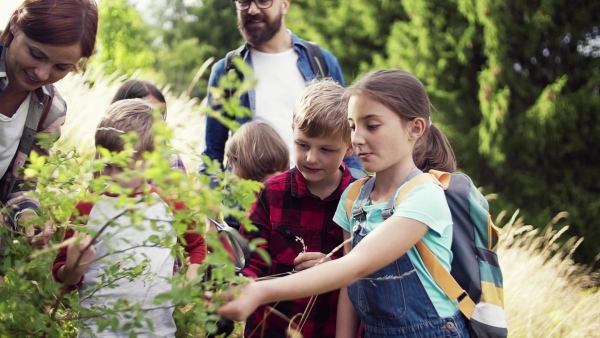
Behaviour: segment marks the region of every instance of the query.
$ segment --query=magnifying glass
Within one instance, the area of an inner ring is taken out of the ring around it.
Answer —
[[[228,225],[225,221],[219,222],[207,216],[207,218],[211,224],[215,227],[218,232],[220,242],[229,254],[230,258],[234,265],[236,274],[240,272],[247,267],[250,261],[251,251],[246,241],[241,236],[236,229]],[[234,322],[220,317],[216,324],[218,328],[216,332],[208,335],[207,338],[213,338],[222,335],[227,338],[234,330]]]
[[[229,254],[230,258],[234,265],[237,274],[247,267],[250,261],[251,251],[246,241],[241,236],[236,229],[228,225],[225,221],[219,222],[207,216],[207,218],[218,231],[220,242]]]

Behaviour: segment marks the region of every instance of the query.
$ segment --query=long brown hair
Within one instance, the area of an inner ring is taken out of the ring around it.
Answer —
[[[148,96],[151,96],[155,98],[160,102],[165,104],[165,109],[163,113],[162,111],[163,119],[166,119],[167,112],[166,107],[166,100],[162,92],[155,85],[150,82],[143,80],[131,79],[124,82],[117,91],[111,102],[112,103],[121,100],[138,98],[143,99]]]
[[[88,58],[93,54],[95,45],[98,26],[98,9],[96,3],[92,0],[25,0],[14,12],[0,38],[0,40],[8,47],[14,37],[14,30],[19,29],[29,38],[37,42],[48,45],[65,46],[80,43],[83,57]]]
[[[419,169],[426,172],[432,169],[451,172],[456,170],[456,159],[450,144],[444,134],[431,122],[430,113],[430,102],[426,90],[420,81],[412,74],[404,70],[396,69],[389,69],[385,70],[379,70],[368,73],[353,85],[349,87],[346,93],[347,97],[354,95],[364,95],[382,104],[395,113],[404,121],[408,122],[416,118],[424,118],[427,126],[424,134],[417,142],[413,151],[413,160]]]

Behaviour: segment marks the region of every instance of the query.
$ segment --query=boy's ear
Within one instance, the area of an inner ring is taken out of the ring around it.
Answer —
[[[151,167],[151,162],[149,159],[141,158],[139,159],[134,159],[134,166],[135,170],[145,171],[149,168]]]
[[[344,156],[346,157],[352,155],[353,151],[353,148],[351,143],[350,143],[347,150],[346,151]]]
[[[425,119],[418,117],[413,119],[413,120],[409,122],[409,136],[410,138],[415,140],[421,137],[424,133],[426,129],[427,124],[425,120]]]

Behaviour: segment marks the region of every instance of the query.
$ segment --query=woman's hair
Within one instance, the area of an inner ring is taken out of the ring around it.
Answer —
[[[153,84],[149,82],[144,80],[130,79],[122,84],[120,88],[117,91],[111,102],[112,103],[121,100],[138,98],[142,99],[148,96],[151,96],[155,98],[160,102],[166,105],[166,101],[164,96],[160,89]],[[163,114],[163,118],[166,119],[167,112],[165,107],[164,112],[160,112]]]
[[[88,58],[93,54],[98,26],[98,9],[96,3],[92,0],[26,0],[16,8],[0,38],[7,47],[14,37],[15,28],[21,31],[29,38],[43,44],[57,46],[66,46],[80,43],[83,57]]]
[[[153,113],[154,109],[151,104],[141,99],[127,99],[115,102],[108,107],[106,114],[102,119],[98,125],[95,136],[95,143],[96,147],[100,146],[112,152],[120,152],[124,150],[125,146],[125,141],[121,136],[132,132],[136,133],[138,138],[134,147],[135,153],[134,157],[140,159],[144,151],[155,151],[154,139],[151,130],[154,120]]]
[[[435,125],[431,123],[430,112],[430,102],[426,90],[420,81],[413,75],[405,70],[395,69],[373,71],[366,74],[358,81],[347,89],[346,96],[363,95],[382,104],[395,113],[404,121],[408,122],[416,118],[423,118],[427,125],[424,135],[417,142],[413,151],[413,159],[417,167],[424,172],[434,169],[451,172],[456,170],[456,159],[453,151],[447,139]]]
[[[290,168],[289,157],[289,151],[285,143],[279,134],[268,124],[257,122],[249,122],[242,125],[235,133],[229,141],[226,148],[226,154],[227,160],[233,164],[239,177],[245,179],[250,179],[261,182],[273,173],[286,171]]]
[[[308,84],[301,97],[297,102],[294,108],[293,117],[293,123],[294,127],[301,131],[309,137],[322,137],[339,134],[345,143],[350,144],[351,140],[351,130],[348,122],[347,103],[344,97],[344,88],[338,83],[329,78],[321,80],[314,80]]]

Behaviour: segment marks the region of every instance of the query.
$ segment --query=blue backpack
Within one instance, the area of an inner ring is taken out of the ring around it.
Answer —
[[[417,250],[429,272],[441,288],[468,320],[472,337],[505,338],[508,333],[503,298],[503,281],[496,251],[499,238],[497,229],[494,225],[490,216],[488,203],[467,175],[460,173],[451,173],[431,170],[427,173],[421,173],[406,182],[399,192],[395,202],[391,200],[382,214],[386,218],[393,214],[393,208],[401,203],[412,189],[427,182],[432,182],[443,187],[452,216],[453,224],[453,239],[451,248],[453,259],[449,273],[421,240],[416,245]],[[350,220],[357,210],[362,209],[362,205],[353,206],[363,185],[371,178],[366,177],[355,182],[350,188],[346,202],[347,215]],[[373,188],[372,182],[366,186]]]

